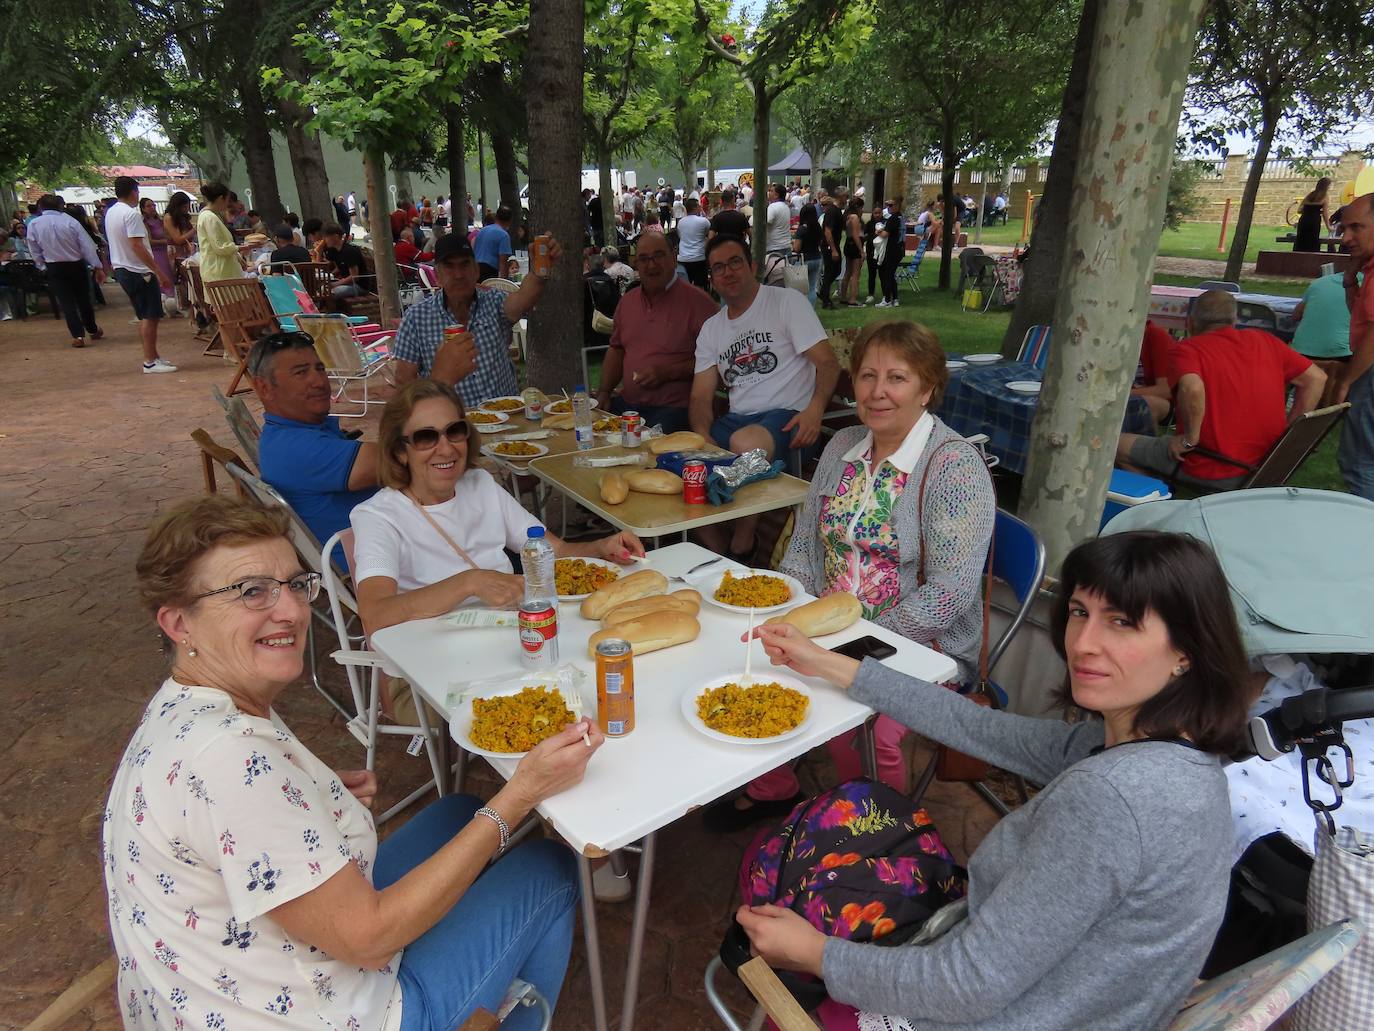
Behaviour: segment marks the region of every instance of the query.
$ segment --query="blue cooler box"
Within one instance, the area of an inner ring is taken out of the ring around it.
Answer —
[[[1160,480],[1141,474],[1118,469],[1113,469],[1100,526],[1104,527],[1113,517],[1128,508],[1154,501],[1169,500],[1172,496],[1167,484]]]

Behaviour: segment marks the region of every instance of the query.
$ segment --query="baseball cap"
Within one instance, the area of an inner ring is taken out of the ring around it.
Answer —
[[[434,263],[438,264],[450,259],[474,259],[474,252],[465,234],[459,233],[451,233],[442,237],[434,247]]]

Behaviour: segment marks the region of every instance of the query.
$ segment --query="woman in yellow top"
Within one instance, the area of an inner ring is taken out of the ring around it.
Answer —
[[[229,205],[229,192],[226,186],[216,181],[201,186],[201,192],[205,200],[197,219],[197,233],[202,281],[208,283],[242,277],[244,273],[239,254],[248,247],[236,244],[224,220]]]

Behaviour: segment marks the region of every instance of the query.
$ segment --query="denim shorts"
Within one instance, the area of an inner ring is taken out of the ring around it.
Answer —
[[[128,269],[116,267],[114,271],[114,277],[130,299],[136,318],[140,320],[160,320],[164,314],[160,285],[155,275],[151,273],[141,273]]]
[[[750,425],[759,425],[768,430],[773,440],[773,458],[785,457],[791,449],[791,441],[797,429],[784,431],[783,427],[798,414],[796,410],[776,409],[752,414],[728,413],[715,420],[710,429],[711,438],[720,446],[728,449],[730,438],[734,431]]]

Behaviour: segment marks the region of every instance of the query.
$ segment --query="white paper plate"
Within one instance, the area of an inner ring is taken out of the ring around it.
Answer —
[[[555,415],[572,413],[571,398],[560,397],[550,401],[545,405],[544,410],[545,414]]]
[[[762,607],[757,607],[751,610],[757,615],[766,615],[785,609],[795,604],[797,599],[805,593],[801,584],[793,578],[775,571],[754,569],[746,572],[730,570],[737,579],[753,574],[769,576],[783,580],[790,589],[791,595],[788,601],[777,605]],[[727,604],[716,600],[714,595],[725,575],[725,571],[720,571],[706,581],[692,584],[702,593],[705,600],[725,610],[748,615],[750,608]]]
[[[808,698],[807,710],[800,724],[787,732],[767,738],[747,738],[730,735],[708,727],[696,713],[696,701],[703,692],[732,682],[738,683],[743,676],[742,672],[715,677],[696,687],[684,692],[681,702],[681,711],[688,724],[703,735],[717,741],[738,745],[770,745],[786,741],[803,733],[807,730],[812,717],[813,705],[811,690],[801,681],[788,675],[775,672],[771,666],[761,672],[751,674],[751,681],[756,684],[775,683],[798,691]]]
[[[522,413],[525,406],[523,398],[518,396],[509,395],[486,399],[477,407],[487,411],[506,411],[510,414]],[[499,403],[518,403],[519,408],[512,407],[508,409],[504,408],[493,408],[492,404]]]
[[[968,354],[964,356],[964,360],[971,364],[978,365],[988,365],[1000,362],[1002,358],[1001,354],[997,353],[979,353],[977,354]]]
[[[473,421],[472,425],[481,433],[493,433],[502,432],[508,429],[504,424],[508,422],[510,418],[509,413],[494,410],[482,409],[475,409],[467,414],[470,422],[473,414],[479,412],[483,414],[496,417],[498,421],[491,423],[481,423]]]
[[[961,370],[967,367],[969,363],[967,361],[959,359],[948,359],[946,364],[949,371],[956,371]]]
[[[478,747],[470,738],[473,721],[472,697],[462,698],[452,711],[450,725],[453,738],[461,747],[471,752],[485,757],[501,759],[518,759],[528,753],[524,752],[496,752]],[[486,698],[500,697],[518,694],[527,685],[523,683],[514,683],[506,687],[496,688],[482,692],[479,697]],[[576,717],[588,708],[579,698],[580,705],[567,705]],[[512,634],[511,644],[515,647],[515,638]],[[562,688],[552,687],[551,689],[562,692]]]
[[[1005,384],[1008,389],[1015,393],[1026,395],[1037,395],[1041,390],[1042,384],[1038,381],[1011,381]]]
[[[505,461],[518,462],[525,461],[548,454],[548,446],[533,442],[522,441],[529,446],[538,449],[537,454],[529,455],[504,455],[499,453],[494,449],[500,444],[494,443],[482,445],[481,452],[490,457]]]
[[[588,564],[616,570],[620,576],[626,575],[626,569],[613,562],[594,558],[585,558],[581,560]],[[588,597],[589,593],[572,595],[558,595],[559,602],[575,602],[580,601]],[[556,562],[565,560],[555,560]]]

